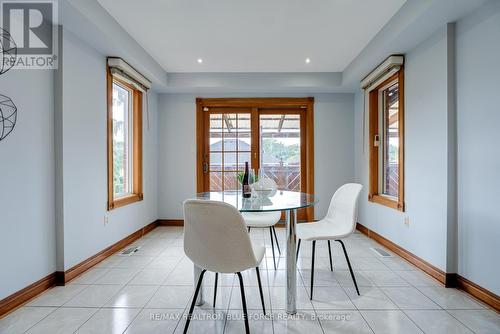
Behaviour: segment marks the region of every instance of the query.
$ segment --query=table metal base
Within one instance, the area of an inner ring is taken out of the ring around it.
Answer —
[[[296,230],[297,214],[297,210],[293,209],[285,212],[286,216],[286,235],[287,241],[286,254],[287,276],[286,303],[286,312],[289,314],[297,314],[296,303],[296,294],[297,296],[296,288],[297,284],[296,283],[297,276],[296,269]]]

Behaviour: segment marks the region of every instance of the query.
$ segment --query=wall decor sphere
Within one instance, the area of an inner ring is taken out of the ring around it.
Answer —
[[[17,107],[10,98],[4,95],[0,94],[0,141],[4,139],[4,138],[11,133],[15,126],[17,118]]]
[[[6,72],[14,66],[17,55],[17,46],[14,40],[8,31],[4,30],[5,29],[0,28],[0,75]]]

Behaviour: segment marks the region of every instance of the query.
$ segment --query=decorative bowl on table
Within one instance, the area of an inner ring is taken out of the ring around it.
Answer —
[[[256,197],[269,197],[273,191],[273,189],[255,189],[254,187],[253,192]]]
[[[265,176],[259,178],[259,180],[251,185],[251,188],[254,195],[259,198],[263,198],[272,196],[276,192],[277,186],[275,182],[271,179]]]

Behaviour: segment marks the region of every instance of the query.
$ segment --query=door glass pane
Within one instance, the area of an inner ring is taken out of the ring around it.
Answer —
[[[251,125],[250,114],[243,113],[239,113],[237,116],[237,129],[239,148],[238,146],[239,151],[251,151]]]
[[[382,190],[383,194],[394,197],[398,196],[399,155],[399,124],[398,120],[399,112],[399,96],[398,83],[396,82],[383,91],[383,109],[384,113],[383,118],[383,135],[384,143],[382,151],[383,157],[383,172],[382,179],[383,188]]]
[[[245,161],[250,162],[251,140],[250,113],[210,113],[209,147],[208,158],[209,156],[210,191],[237,190],[240,188],[238,177],[238,171],[243,171]]]
[[[239,181],[237,179],[237,173],[235,172],[224,172],[224,190],[236,190],[240,189]]]
[[[131,164],[132,160],[130,147],[131,127],[131,115],[130,111],[131,101],[131,92],[117,83],[113,83],[112,121],[113,141],[113,189],[115,198],[121,197],[131,193]]]
[[[237,114],[222,114],[222,121],[223,143],[223,151],[238,151],[237,142],[237,130],[236,126],[237,120]]]
[[[249,162],[249,166],[250,170],[252,168],[251,161],[251,153],[249,152],[239,152],[238,155],[238,170],[240,171],[244,171],[245,167],[245,162]]]
[[[222,165],[223,164],[222,159],[223,154],[220,152],[211,152],[210,155],[210,163],[209,165],[210,171],[221,171],[223,170]]]
[[[222,115],[220,114],[210,114],[209,119],[209,144],[211,148],[211,151],[222,151]]]
[[[236,171],[237,169],[237,153],[235,152],[224,152],[224,171]]]
[[[300,115],[292,114],[260,114],[260,138],[261,142],[260,147],[260,167],[262,173],[276,182],[279,189],[286,190],[297,191],[301,191],[301,158],[300,145],[301,141],[300,122]]]
[[[222,122],[222,114],[209,114],[209,146],[210,150],[207,153],[209,160],[208,162],[209,166],[209,191],[222,191],[223,181],[222,183],[223,177],[222,169],[223,159]]]
[[[222,189],[222,172],[210,172],[209,175],[209,191],[221,191]]]

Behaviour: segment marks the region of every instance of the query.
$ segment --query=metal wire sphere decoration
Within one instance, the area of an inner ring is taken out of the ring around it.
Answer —
[[[17,46],[14,40],[8,31],[4,30],[5,29],[0,28],[0,55],[1,59],[0,68],[0,75],[8,71],[14,66],[17,55]]]
[[[2,141],[6,136],[10,134],[14,128],[16,123],[17,117],[17,107],[10,98],[4,95],[0,94],[0,141]]]
[[[17,108],[13,101],[7,96],[0,94],[0,141],[2,140],[13,131],[17,120]],[[14,66],[17,55],[17,46],[14,40],[8,31],[0,28],[0,75],[3,74],[9,70]]]

